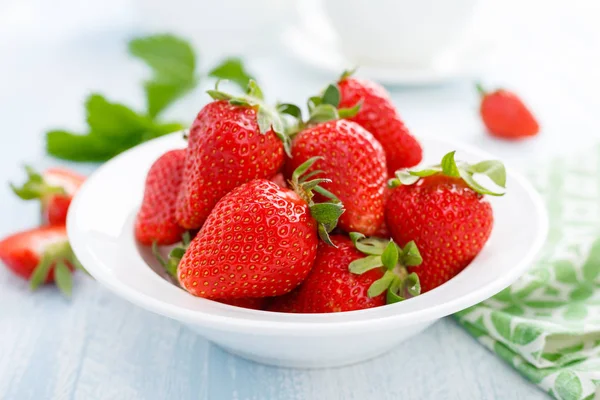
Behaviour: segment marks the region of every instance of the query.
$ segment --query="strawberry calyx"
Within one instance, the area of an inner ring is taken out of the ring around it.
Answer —
[[[29,166],[25,166],[25,170],[27,174],[28,180],[23,185],[19,187],[11,183],[10,186],[13,192],[21,199],[26,200],[40,199],[44,200],[53,195],[66,195],[66,190],[62,187],[49,185],[45,180],[42,175]]]
[[[182,236],[182,240],[181,245],[176,246],[170,251],[166,261],[162,256],[159,249],[158,245],[155,240],[152,245],[152,250],[153,254],[161,265],[169,275],[172,278],[177,282],[177,270],[179,263],[183,257],[191,242],[191,236],[188,230]]]
[[[458,178],[462,179],[472,190],[482,195],[502,196],[505,194],[506,182],[506,172],[504,164],[497,160],[487,160],[472,164],[455,160],[455,150],[446,154],[442,159],[441,163],[425,169],[419,170],[402,169],[395,172],[395,178],[388,180],[388,187],[393,188],[402,185],[411,185],[423,178],[438,174],[442,174],[449,177]],[[477,175],[484,176],[496,186],[504,190],[500,191],[494,188],[490,188],[488,183],[483,184],[476,179]]]
[[[67,239],[47,245],[41,256],[40,261],[33,271],[30,278],[30,286],[31,290],[35,290],[46,281],[53,266],[54,268],[54,282],[61,292],[67,297],[71,297],[73,284],[72,277],[72,271],[70,265],[87,273],[75,256]]]
[[[345,211],[343,204],[334,194],[323,188],[320,184],[332,182],[326,178],[321,178],[309,179],[324,171],[316,170],[306,173],[317,160],[324,158],[316,156],[309,159],[295,169],[291,177],[290,184],[292,190],[298,194],[308,204],[311,215],[317,222],[319,237],[326,243],[331,246],[336,247],[329,237],[329,233],[337,226],[338,219]],[[330,201],[319,203],[313,201],[314,191],[331,200]]]
[[[341,100],[341,93],[337,83],[332,83],[327,86],[321,95],[309,97],[307,104],[309,112],[309,119],[304,123],[307,125],[341,119],[354,117],[359,112],[362,105],[362,100],[358,101],[353,107],[345,108],[339,108],[339,104]]]
[[[479,81],[475,85],[477,91],[481,98],[484,98],[488,93],[488,92]]]
[[[253,107],[257,113],[257,121],[260,133],[265,134],[271,130],[275,133],[278,138],[282,141],[286,154],[291,157],[291,140],[289,132],[296,125],[295,121],[290,121],[284,116],[292,114],[282,112],[277,108],[271,107],[265,103],[263,92],[255,81],[251,79],[249,83],[245,94],[239,95],[233,95],[219,90],[219,86],[220,80],[217,81],[213,90],[208,90],[207,93],[215,100],[228,100],[230,104],[238,106]]]
[[[386,296],[387,304],[399,302],[419,295],[421,290],[418,275],[414,272],[409,274],[406,267],[414,267],[422,264],[422,258],[414,241],[410,241],[402,248],[393,241],[372,237],[367,238],[363,234],[356,232],[351,232],[350,237],[357,249],[368,256],[353,261],[349,265],[350,272],[359,275],[376,268],[386,268],[384,275],[370,286],[367,292],[369,297],[376,297],[387,291]]]
[[[341,82],[346,79],[353,75],[356,72],[357,68],[358,67],[354,67],[354,68],[346,70],[343,71],[338,80],[338,83]]]

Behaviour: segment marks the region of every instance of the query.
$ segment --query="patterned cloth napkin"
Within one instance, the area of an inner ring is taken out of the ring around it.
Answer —
[[[456,314],[458,321],[483,344],[556,399],[566,400],[599,399],[600,385],[600,145],[555,161],[544,167],[540,166],[528,176],[544,198],[550,218],[550,229],[546,244],[536,264],[513,285],[486,301]]]

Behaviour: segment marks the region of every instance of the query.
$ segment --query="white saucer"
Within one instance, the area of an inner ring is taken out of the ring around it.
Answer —
[[[430,66],[424,69],[411,69],[394,67],[359,65],[359,75],[388,85],[427,85],[438,84],[462,78],[475,77],[490,57],[493,45],[489,43],[473,43],[451,57],[445,57],[438,60]],[[338,75],[344,70],[355,67],[355,63],[347,59],[336,45],[335,38],[323,34],[318,37],[310,31],[296,26],[291,26],[283,32],[282,40],[286,49],[298,60],[313,67]]]

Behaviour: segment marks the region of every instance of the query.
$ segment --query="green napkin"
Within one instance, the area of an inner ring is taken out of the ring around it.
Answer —
[[[546,166],[539,166],[528,176],[545,199],[550,219],[549,236],[537,263],[513,285],[491,298],[456,315],[459,322],[483,344],[555,398],[565,400],[593,399],[600,384],[600,146],[594,146],[586,151],[556,160]]]

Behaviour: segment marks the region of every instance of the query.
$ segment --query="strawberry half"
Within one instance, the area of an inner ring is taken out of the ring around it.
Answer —
[[[11,184],[12,191],[23,200],[32,200],[36,199],[41,201],[42,224],[59,225],[65,224],[69,206],[73,197],[86,178],[72,171],[60,168],[52,168],[45,170],[41,175],[30,167],[26,166],[25,168],[29,179],[20,187]]]
[[[422,265],[417,268],[409,268],[409,272],[417,272],[424,293],[446,282],[465,268],[481,250],[491,234],[493,223],[493,213],[491,205],[485,199],[484,195],[502,196],[503,192],[490,189],[482,184],[476,179],[476,175],[485,175],[498,186],[505,188],[506,176],[504,166],[498,161],[484,161],[473,165],[454,162],[454,151],[444,156],[440,165],[419,171],[400,170],[390,182],[391,186],[395,187],[386,207],[386,219],[388,227],[394,240],[402,245],[413,239],[418,246],[423,259]]]
[[[72,279],[71,275],[74,268],[80,266],[71,249],[64,226],[45,226],[9,236],[0,242],[0,258],[10,270],[20,277],[30,280],[31,288],[35,289],[43,283],[56,282],[57,286],[66,296],[70,296],[72,291]]]
[[[196,296],[217,300],[227,300],[239,298],[278,296],[289,292],[302,282],[312,267],[316,255],[318,236],[330,243],[328,232],[332,231],[344,209],[338,201],[315,204],[312,200],[313,190],[327,194],[319,185],[329,181],[325,179],[308,180],[303,174],[318,160],[314,157],[301,165],[292,175],[290,183],[295,190],[281,188],[267,179],[253,180],[236,188],[222,198],[214,208],[198,234],[193,240],[178,264],[177,275],[181,287]]]
[[[180,226],[187,229],[195,229],[200,228],[219,199],[237,186],[257,178],[270,178],[279,171],[284,161],[284,149],[289,147],[289,138],[284,134],[285,122],[278,112],[264,104],[262,93],[254,81],[251,81],[246,95],[236,97],[216,90],[207,91],[216,101],[208,104],[200,111],[189,131],[189,139],[183,176],[183,180],[176,204],[176,217]]]
[[[186,230],[178,225],[175,215],[177,198],[183,177],[183,172],[186,154],[184,149],[170,151],[161,156],[151,167],[146,177],[144,196],[141,207],[137,215],[135,225],[135,237],[141,244],[150,245],[154,242],[160,245],[168,245],[178,242]]]

